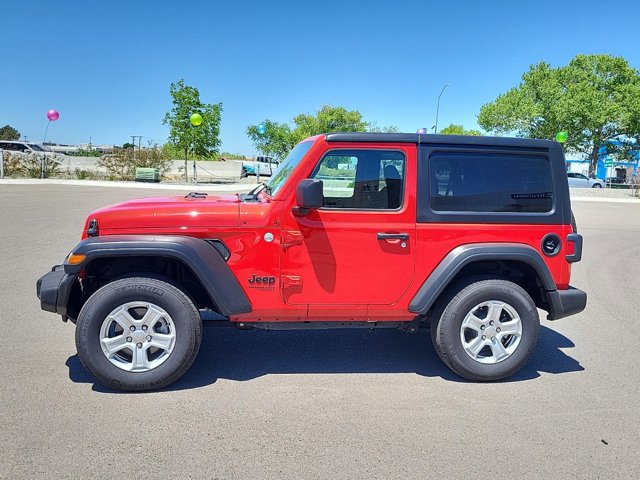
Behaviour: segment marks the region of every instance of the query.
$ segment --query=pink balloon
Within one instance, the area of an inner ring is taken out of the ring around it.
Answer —
[[[59,119],[59,112],[54,109],[52,109],[47,112],[47,118],[51,121],[55,121]]]

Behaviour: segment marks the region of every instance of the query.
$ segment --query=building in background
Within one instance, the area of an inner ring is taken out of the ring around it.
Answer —
[[[628,150],[626,155],[627,161],[620,161],[620,159],[608,154],[606,147],[601,147],[599,151],[599,157],[596,170],[596,177],[604,180],[610,177],[616,177],[628,180],[633,176],[637,175],[640,167],[640,149]],[[580,173],[588,176],[589,168],[589,159],[566,159],[568,172]],[[621,142],[614,141],[610,142],[619,146]],[[611,162],[612,166],[605,166]]]

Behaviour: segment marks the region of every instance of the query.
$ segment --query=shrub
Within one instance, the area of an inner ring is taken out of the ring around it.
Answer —
[[[159,147],[163,155],[167,160],[184,160],[185,152],[172,144],[168,142]],[[222,157],[227,158],[231,158],[224,155],[215,154],[207,155],[195,155],[190,149],[188,152],[188,160],[206,160],[211,161],[218,160]],[[245,156],[236,155],[232,155],[236,157],[243,158]]]
[[[4,164],[4,172],[5,176],[14,177],[21,177],[40,178],[42,166],[42,155],[36,154],[15,153],[3,152]],[[59,155],[45,156],[45,178],[51,177],[59,173],[60,165]]]
[[[24,170],[27,176],[31,178],[40,178],[42,173],[42,155],[32,154],[25,154],[22,163],[24,166]],[[45,156],[45,165],[44,178],[48,178],[54,176],[59,172],[60,162],[57,155],[53,156]]]
[[[96,179],[97,175],[93,172],[89,170],[80,168],[75,168],[75,176],[80,180],[89,180]]]
[[[22,165],[20,160],[22,156],[21,154],[10,153],[5,151],[3,152],[4,172],[5,177],[17,177],[21,176],[22,169]]]
[[[103,156],[97,163],[98,166],[106,169],[109,180],[133,180],[135,175],[135,168],[142,167],[158,168],[161,179],[170,168],[170,162],[165,156],[160,148],[153,148],[138,151],[133,149],[126,149],[118,150],[116,153]]]

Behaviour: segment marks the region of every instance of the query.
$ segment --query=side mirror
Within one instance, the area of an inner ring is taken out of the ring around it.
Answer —
[[[296,191],[296,201],[301,213],[306,214],[311,209],[317,209],[322,207],[324,199],[323,194],[323,183],[321,180],[309,179],[303,179],[298,185]]]

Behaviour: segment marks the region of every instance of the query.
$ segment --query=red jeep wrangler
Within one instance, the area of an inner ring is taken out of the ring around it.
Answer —
[[[61,266],[56,266],[36,283],[42,308],[76,322],[76,342],[80,360],[96,378],[111,388],[126,390],[159,389],[177,380],[195,360],[201,341],[202,318],[216,311],[220,319],[243,328],[284,329],[317,328],[398,328],[411,333],[423,326],[430,328],[434,347],[444,363],[463,378],[478,381],[501,380],[519,370],[534,351],[539,329],[538,308],[546,310],[551,321],[583,311],[587,294],[569,286],[571,265],[581,259],[582,237],[577,234],[572,216],[563,150],[558,143],[543,140],[406,134],[337,133],[311,137],[296,146],[269,181],[247,194],[217,196],[194,192],[183,197],[153,198],[130,201],[90,213],[81,240]]]

